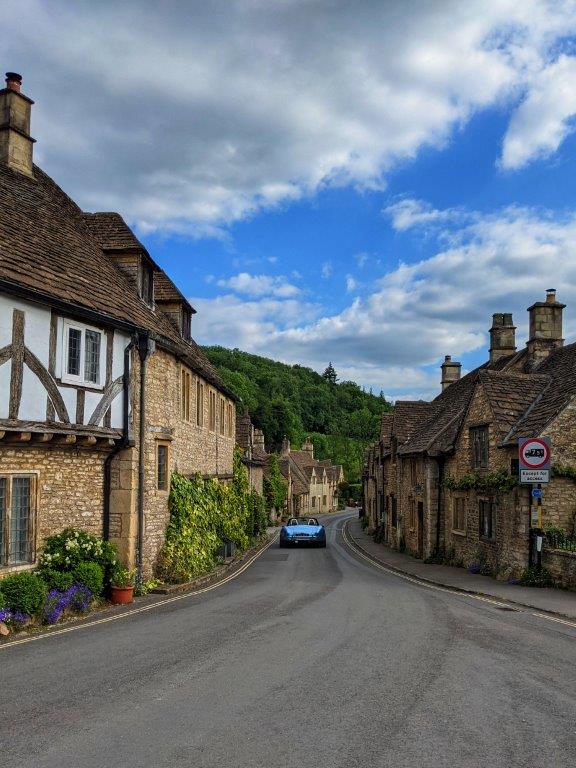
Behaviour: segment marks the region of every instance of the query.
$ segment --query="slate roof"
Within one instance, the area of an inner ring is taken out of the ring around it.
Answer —
[[[550,383],[550,379],[547,375],[514,373],[502,373],[490,370],[480,371],[479,382],[487,396],[494,418],[497,427],[504,437],[534,401]]]
[[[528,409],[512,428],[505,439],[506,443],[516,442],[520,436],[536,436],[542,433],[546,427],[569,403],[576,394],[576,343],[572,343],[554,351],[544,360],[536,370],[537,375],[549,377],[549,383],[542,390]]]
[[[126,223],[120,214],[113,212],[100,212],[92,213],[82,212],[81,217],[85,226],[101,248],[106,251],[127,251],[134,250],[143,251],[150,257],[145,247],[136,237],[134,233]]]
[[[100,228],[100,237],[113,248],[137,247],[146,251],[118,214],[106,214],[100,219],[88,216],[36,165],[33,179],[0,165],[0,288],[33,294],[39,300],[64,302],[71,312],[81,315],[85,312],[98,313],[103,322],[150,331],[156,335],[158,342],[178,355],[194,370],[217,388],[237,400],[236,395],[227,388],[196,343],[184,340],[162,312],[153,312],[139,296],[135,285],[109,257],[91,232],[87,221],[97,222],[91,227]]]
[[[189,302],[169,277],[161,270],[154,271],[154,300],[157,302],[182,302],[190,310],[192,314],[196,314],[196,310],[191,306]]]

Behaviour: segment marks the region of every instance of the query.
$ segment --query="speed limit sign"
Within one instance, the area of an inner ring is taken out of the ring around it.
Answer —
[[[549,438],[521,438],[519,441],[519,459],[520,483],[548,483],[550,478],[551,454],[551,443]]]

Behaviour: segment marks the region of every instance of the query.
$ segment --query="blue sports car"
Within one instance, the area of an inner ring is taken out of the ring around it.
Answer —
[[[316,518],[292,518],[281,528],[279,543],[280,547],[309,545],[326,548],[326,532],[324,526],[320,524]]]

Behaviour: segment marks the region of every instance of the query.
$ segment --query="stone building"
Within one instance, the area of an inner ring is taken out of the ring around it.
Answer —
[[[423,558],[443,549],[465,565],[479,563],[499,577],[516,576],[532,561],[529,544],[531,486],[515,484],[519,437],[549,437],[552,441],[553,477],[544,490],[543,525],[573,531],[576,495],[571,469],[576,466],[576,344],[564,345],[562,330],[564,305],[557,301],[555,291],[548,290],[545,301],[534,303],[529,309],[529,335],[526,347],[517,352],[512,315],[507,313],[493,315],[489,360],[461,378],[460,365],[447,357],[442,366],[441,392],[432,402],[397,402],[393,413],[383,416],[380,440],[367,451],[363,483],[365,509],[371,528],[378,528],[381,540]],[[576,586],[576,559],[572,553],[546,548],[542,560],[561,583]]]
[[[231,476],[235,434],[235,395],[226,388],[191,336],[192,307],[117,213],[85,213],[33,162],[30,123],[32,101],[21,93],[21,76],[8,72],[5,89],[0,90],[0,274],[0,574],[33,567],[45,537],[71,525],[116,541],[126,564],[138,563],[146,574],[152,572],[165,535],[171,472],[212,474],[224,480]]]
[[[263,488],[264,471],[268,456],[265,449],[265,438],[262,430],[254,427],[249,414],[244,414],[236,417],[236,444],[243,450],[243,456],[242,461],[248,472],[250,487],[262,496]]]
[[[326,513],[334,511],[338,508],[339,500],[339,485],[344,479],[343,468],[339,465],[334,465],[328,460],[318,460],[314,458],[314,447],[310,438],[306,438],[300,451],[293,451],[288,440],[284,440],[279,460],[280,470],[288,484],[288,514],[296,516],[302,516]]]

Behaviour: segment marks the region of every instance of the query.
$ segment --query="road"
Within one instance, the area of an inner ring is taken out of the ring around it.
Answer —
[[[233,766],[237,768],[351,768],[355,766],[397,768],[572,767],[576,752],[576,629],[536,618],[528,612],[510,612],[465,596],[432,591],[373,568],[346,548],[340,532],[347,514],[339,514],[327,522],[329,542],[327,550],[282,550],[272,546],[241,576],[218,589],[124,619],[0,650],[0,765],[15,768],[140,768]]]

